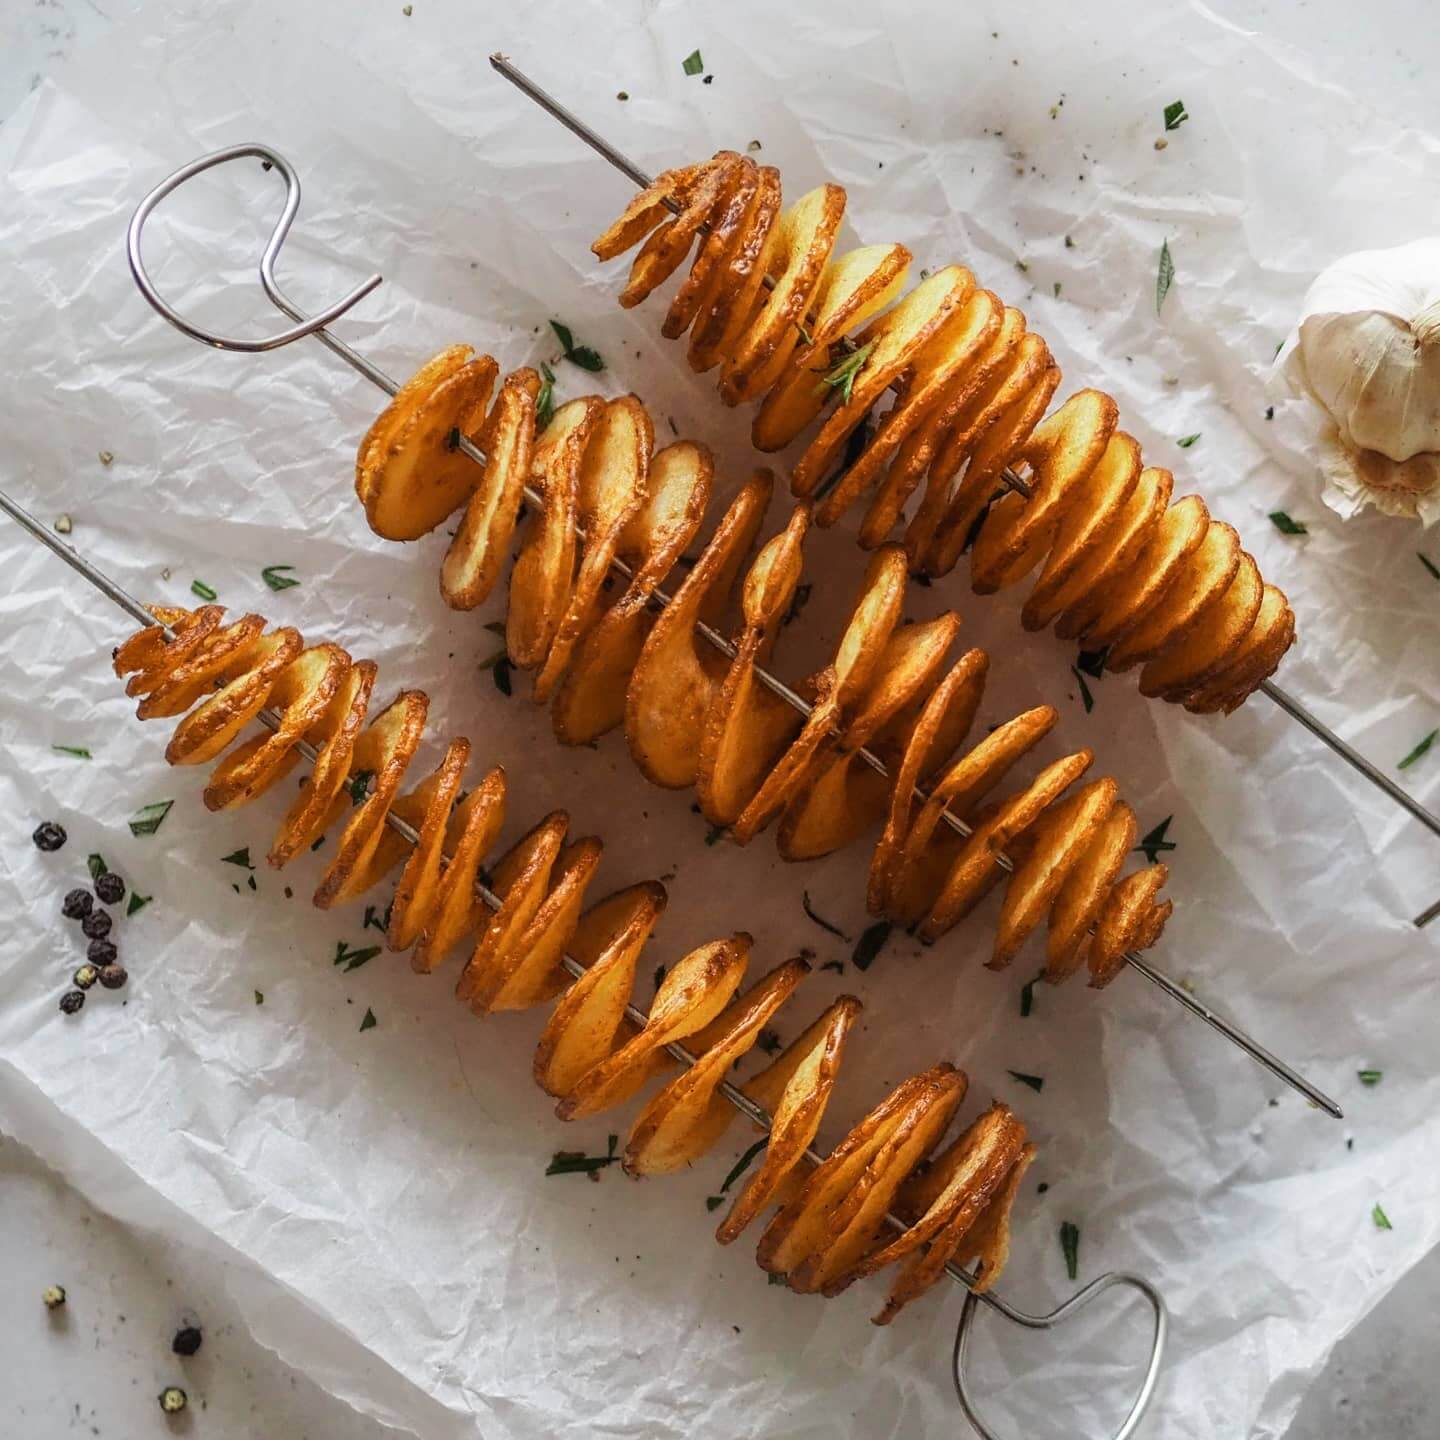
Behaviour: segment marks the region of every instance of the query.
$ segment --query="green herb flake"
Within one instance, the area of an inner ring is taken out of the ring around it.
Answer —
[[[1163,110],[1164,128],[1167,132],[1175,130],[1189,118],[1183,101],[1177,100],[1166,105]]]
[[[1176,443],[1179,448],[1186,449],[1190,448],[1197,443],[1201,436],[1201,432],[1198,432],[1179,438]]]
[[[821,965],[820,969],[823,971],[832,971],[835,973],[843,975],[845,969],[844,962],[836,960],[832,960]]]
[[[816,395],[824,395],[826,387],[840,390],[843,406],[851,402],[855,378],[863,368],[876,342],[870,341],[845,355],[833,368],[823,375],[821,383],[816,390]]]
[[[1168,240],[1164,240],[1159,256],[1155,294],[1156,314],[1160,314],[1162,306],[1174,280],[1175,268],[1172,256],[1168,246]]]
[[[1109,652],[1109,646],[1093,651],[1080,650],[1075,663],[1078,670],[1089,677],[1097,679],[1103,678],[1106,660]]]
[[[127,918],[134,915],[152,901],[154,897],[140,894],[132,889],[129,895],[126,912]]]
[[[1358,1077],[1362,1084],[1368,1087],[1372,1087],[1378,1084],[1383,1077],[1383,1071],[1376,1069],[1364,1069],[1357,1072]]]
[[[1034,1006],[1034,992],[1036,984],[1043,978],[1044,972],[1042,971],[1022,986],[1020,994],[1020,1014],[1022,1018],[1028,1018],[1032,1013]]]
[[[700,50],[696,49],[682,61],[683,73],[687,76],[694,76],[702,73],[704,69],[703,61]]]
[[[1308,528],[1303,524],[1296,521],[1284,511],[1275,511],[1269,513],[1268,517],[1272,523],[1282,534],[1296,536],[1308,534]]]
[[[550,325],[562,347],[564,358],[580,368],[593,373],[598,373],[605,369],[604,361],[597,351],[588,346],[576,346],[573,333],[567,325],[551,320]]]
[[[88,760],[93,758],[92,753],[88,748],[55,744],[51,745],[52,750],[72,757]]]
[[[808,892],[802,890],[802,907],[807,917],[824,930],[838,938],[849,943],[850,937],[837,926],[827,920],[816,912],[812,906]]]
[[[863,972],[867,970],[884,947],[894,927],[888,922],[881,921],[871,925],[863,932],[852,953],[851,962],[857,969]]]
[[[1059,298],[1062,292],[1062,286],[1061,282],[1057,281],[1052,284],[1053,297]]]
[[[769,1273],[767,1283],[772,1286],[788,1284],[788,1277],[782,1273]]]
[[[261,577],[270,590],[277,592],[298,586],[301,582],[292,576],[283,572],[292,572],[296,567],[288,565],[274,565],[266,567],[261,571]]]
[[[335,957],[331,964],[338,967],[343,964],[347,973],[361,967],[381,953],[382,947],[378,945],[352,950],[344,940],[337,942]]]
[[[374,771],[366,769],[361,769],[354,772],[347,783],[352,802],[352,808],[357,807],[368,797],[370,784],[374,777]]]
[[[1433,729],[1397,764],[1400,770],[1408,769],[1429,752],[1440,733],[1440,729]]]
[[[257,989],[253,991],[254,997],[254,1003],[258,1006],[264,1004],[264,993]]]
[[[727,1193],[734,1182],[745,1172],[756,1157],[769,1144],[769,1135],[758,1140],[747,1149],[736,1162],[726,1176],[720,1188],[722,1194]]]
[[[229,863],[241,866],[248,870],[253,870],[254,866],[250,857],[248,845],[221,858],[222,863]]]
[[[1372,1210],[1372,1221],[1377,1229],[1390,1231],[1394,1228],[1387,1214],[1380,1204],[1376,1203]]]
[[[1175,850],[1177,845],[1166,838],[1169,827],[1174,818],[1171,814],[1146,834],[1135,848],[1136,853],[1144,853],[1151,864],[1158,863],[1159,854]]]
[[[87,858],[87,867],[92,880],[98,879],[100,875],[108,872],[108,866],[103,856],[97,853],[92,853]]]
[[[149,804],[141,808],[128,822],[131,833],[135,836],[146,836],[155,834],[158,830],[174,804],[172,799]]]
[[[368,1006],[359,1028],[360,1032],[363,1033],[367,1030],[375,1027],[378,1022],[372,1010]]]
[[[1078,684],[1082,701],[1087,714],[1094,710],[1094,699],[1084,675],[1077,666],[1071,666],[1072,672]]]
[[[713,1212],[725,1203],[723,1197],[716,1195],[706,1196],[705,1204],[708,1211]]]
[[[537,393],[535,404],[535,430],[541,433],[549,425],[554,413],[554,391],[555,375],[548,365],[542,362],[540,366],[542,383]]]
[[[545,1171],[546,1176],[581,1173],[579,1174],[597,1175],[599,1171],[617,1162],[619,1158],[616,1153],[618,1137],[612,1134],[608,1139],[608,1147],[606,1156],[585,1156],[583,1152],[559,1151],[554,1154]]]
[[[1068,1278],[1073,1281],[1078,1279],[1080,1231],[1078,1226],[1071,1222],[1067,1221],[1061,1224],[1059,1234],[1060,1242],[1065,1261]]]
[[[707,847],[713,847],[722,838],[725,833],[725,826],[716,825],[709,828],[704,838],[704,842]]]
[[[218,598],[218,592],[208,584],[198,579],[193,579],[190,588],[192,593],[204,601],[213,602]]]
[[[1440,582],[1440,568],[1425,555],[1417,551],[1417,556],[1431,577]]]
[[[1010,1070],[1006,1072],[1018,1082],[1027,1086],[1038,1093],[1043,1091],[1044,1078],[1029,1074]]]

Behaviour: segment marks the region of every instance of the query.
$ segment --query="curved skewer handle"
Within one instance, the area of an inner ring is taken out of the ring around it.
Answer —
[[[215,348],[254,354],[276,349],[324,328],[345,313],[382,283],[381,274],[374,273],[340,300],[294,326],[258,341],[224,336],[188,321],[159,294],[145,267],[142,255],[142,238],[145,225],[158,204],[180,186],[204,171],[239,159],[256,158],[279,172],[286,183],[285,204],[261,255],[261,275],[272,294],[274,266],[300,206],[301,188],[297,173],[279,152],[258,143],[243,143],[212,152],[185,165],[154,187],[139,204],[127,228],[127,256],[133,276],[144,297],[159,314],[187,336]]]
[[[1155,1394],[1168,1336],[1169,1316],[1161,1293],[1145,1278],[1122,1272],[1110,1272],[1091,1282],[1046,1316],[1035,1316],[1019,1311],[993,1296],[973,1289],[967,1291],[956,1333],[952,1357],[953,1378],[957,1397],[965,1417],[982,1440],[1002,1440],[995,1430],[979,1415],[967,1379],[970,1340],[977,1312],[982,1299],[1021,1327],[1037,1330],[1051,1330],[1069,1320],[1102,1294],[1111,1289],[1126,1288],[1139,1292],[1154,1315],[1149,1355],[1141,1385],[1122,1424],[1109,1440],[1129,1440],[1142,1420]]]

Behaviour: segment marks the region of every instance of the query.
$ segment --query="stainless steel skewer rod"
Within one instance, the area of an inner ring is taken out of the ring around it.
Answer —
[[[1168,1313],[1162,1295],[1150,1281],[1124,1272],[1111,1272],[1088,1284],[1050,1313],[1037,1315],[1018,1309],[991,1290],[975,1290],[981,1275],[951,1261],[945,1267],[950,1278],[965,1287],[967,1294],[955,1340],[953,1372],[957,1395],[967,1417],[986,1440],[998,1440],[976,1414],[965,1376],[965,1361],[977,1303],[983,1303],[1025,1329],[1047,1330],[1058,1326],[1106,1289],[1133,1288],[1145,1299],[1153,1314],[1151,1350],[1140,1389],[1125,1420],[1111,1440],[1128,1440],[1152,1401],[1168,1335]],[[4,491],[0,489],[0,509],[143,627],[156,624],[156,617],[121,586],[53,533]],[[719,1092],[751,1122],[768,1133],[772,1124],[769,1113],[728,1080],[720,1081]],[[387,809],[384,822],[412,846],[419,842],[419,833],[406,821]],[[697,1063],[697,1057],[679,1041],[665,1046],[671,1056],[688,1069]],[[478,880],[474,890],[490,910],[498,911],[503,899]],[[586,967],[566,951],[559,958],[569,975],[578,980],[586,974]],[[269,731],[278,731],[283,719],[274,709],[264,708],[256,717]],[[642,1030],[649,1016],[632,1003],[627,1003],[624,1014]],[[312,744],[300,739],[294,747],[307,763],[314,764],[318,753]],[[903,1232],[910,1227],[897,1213],[887,1212],[884,1223],[894,1232]],[[812,1145],[805,1150],[805,1157],[817,1167],[826,1157]],[[162,627],[167,642],[176,638],[168,625]]]
[[[241,144],[198,158],[166,178],[140,203],[127,231],[127,254],[135,281],[154,309],[173,325],[177,313],[158,293],[143,263],[142,243],[144,227],[159,200],[193,176],[211,168],[244,157],[262,157],[279,170],[287,185],[287,204],[260,264],[260,278],[270,300],[296,324],[292,339],[308,333],[386,393],[393,396],[400,389],[396,381],[323,327],[317,327],[282,291],[273,271],[285,233],[299,205],[299,177],[277,152],[257,144]],[[1344,1118],[1337,1103],[1287,1063],[1133,951],[1126,953],[1127,963],[1280,1080],[1333,1118]],[[766,687],[808,718],[811,708],[803,698],[776,677],[757,667],[756,675]],[[177,328],[201,342],[219,349],[235,348],[230,338],[188,323]],[[728,638],[701,622],[695,628],[715,648],[732,659],[736,651]],[[868,748],[857,751],[864,762],[879,774],[889,775],[883,761]],[[457,438],[458,448],[481,465],[486,455],[464,436]],[[946,809],[940,817],[952,829],[968,838],[971,828]],[[669,595],[657,586],[649,598],[660,609],[670,603]],[[624,578],[631,578],[631,568],[617,557],[609,563]],[[527,484],[523,492],[532,503],[542,503],[540,493]],[[1013,870],[1013,861],[999,852],[995,860],[1006,872]]]
[[[1259,688],[1275,704],[1335,752],[1338,756],[1439,838],[1440,818],[1357,752],[1285,690],[1268,679]],[[490,56],[491,66],[512,84],[640,188],[648,188],[654,179],[530,78],[501,53]],[[1000,473],[1003,486],[1029,498],[1031,491],[1027,483],[1008,466]],[[1421,929],[1440,915],[1440,899],[1412,922]],[[673,199],[666,199],[667,208],[678,214],[680,207]],[[773,290],[774,280],[766,274],[761,283]]]

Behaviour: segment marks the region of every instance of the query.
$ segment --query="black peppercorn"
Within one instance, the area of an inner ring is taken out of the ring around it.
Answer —
[[[122,988],[128,982],[128,973],[124,967],[117,963],[109,963],[100,969],[99,978],[102,986],[113,990]]]
[[[87,958],[89,962],[98,967],[108,966],[116,960],[118,952],[114,943],[107,939],[102,938],[92,940],[87,948]]]
[[[197,1353],[202,1343],[202,1334],[199,1328],[194,1326],[185,1326],[175,1333],[172,1344],[173,1352],[184,1357],[190,1357]]]
[[[33,841],[40,850],[48,852],[56,851],[64,845],[68,837],[66,831],[58,823],[47,821],[41,823],[32,834]]]
[[[72,1015],[78,1012],[83,1006],[86,998],[83,991],[77,989],[65,992],[60,998],[59,1007],[63,1014]]]
[[[69,919],[83,919],[90,914],[93,903],[91,892],[83,888],[76,888],[66,893],[62,906],[62,914]]]
[[[112,905],[117,904],[125,897],[125,885],[123,879],[113,872],[104,872],[95,881],[95,892],[102,902]]]
[[[86,963],[77,968],[72,978],[73,984],[80,990],[88,990],[95,984],[99,977],[99,970],[93,965]]]
[[[113,922],[110,913],[103,909],[95,909],[84,918],[81,925],[82,932],[88,939],[95,940],[105,939],[111,931]]]

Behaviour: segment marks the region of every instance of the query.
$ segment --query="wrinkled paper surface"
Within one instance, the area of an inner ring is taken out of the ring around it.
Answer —
[[[1150,827],[1172,813],[1174,919],[1156,958],[1342,1100],[1346,1121],[1325,1119],[1135,975],[1103,995],[1042,987],[1026,1020],[1017,1003],[1034,958],[999,976],[982,968],[994,905],[933,952],[896,935],[866,974],[802,911],[801,896],[854,939],[863,927],[863,849],[788,868],[768,844],[710,846],[687,797],[648,788],[613,734],[595,750],[559,750],[544,715],[478,667],[497,643],[478,616],[447,613],[434,581],[444,535],[402,548],[372,536],[351,491],[353,451],[381,396],[313,341],[253,357],[197,347],[145,307],[123,262],[124,224],[147,187],[202,151],[253,138],[280,147],[304,177],[305,201],[279,270],[297,301],[315,309],[376,269],[387,279],[336,331],[399,378],[440,346],[464,339],[512,366],[554,356],[550,317],[607,357],[599,389],[638,389],[658,420],[715,447],[726,495],[752,466],[745,415],[727,411],[658,334],[659,304],[625,315],[586,248],[630,186],[488,69],[484,54],[501,47],[650,170],[757,139],[794,196],[828,176],[848,185],[854,237],[904,240],[924,267],[961,259],[1050,339],[1071,387],[1104,385],[1151,458],[1203,492],[1292,596],[1302,629],[1283,682],[1389,766],[1437,722],[1437,595],[1405,526],[1329,515],[1291,413],[1266,421],[1263,377],[1313,271],[1344,250],[1409,238],[1433,219],[1434,138],[1388,121],[1283,49],[1194,7],[1102,26],[1093,7],[913,7],[902,24],[837,0],[802,15],[749,2],[693,14],[675,5],[480,7],[449,1],[148,8],[46,82],[0,132],[0,376],[5,483],[45,521],[71,513],[74,544],[147,602],[188,603],[191,581],[381,662],[380,695],[419,685],[432,695],[430,740],[461,731],[511,774],[511,835],[557,805],[609,843],[595,895],[645,876],[672,875],[654,963],[739,927],[755,934],[758,970],[807,945],[846,973],[818,971],[781,1019],[788,1039],[841,988],[867,1003],[822,1138],[827,1144],[906,1072],[949,1056],[972,1074],[967,1115],[999,1095],[1022,1110],[1042,1148],[1020,1203],[1007,1296],[1038,1311],[1070,1294],[1057,1230],[1081,1226],[1080,1279],[1125,1267],[1160,1282],[1174,1311],[1173,1344],[1149,1436],[1278,1437],[1331,1346],[1440,1236],[1434,946],[1407,923],[1436,891],[1434,842],[1263,699],[1221,724],[1141,701],[1128,679],[1105,678],[1085,713],[1065,645],[1018,631],[1014,597],[972,598],[959,574],[911,599],[917,617],[953,603],[996,662],[980,724],[1048,699],[1063,711],[1045,755],[1089,743]],[[555,1149],[601,1150],[624,1116],[562,1127],[528,1076],[540,1013],[476,1022],[397,956],[338,972],[335,943],[368,944],[361,905],[323,916],[305,903],[326,853],[253,877],[221,856],[265,852],[281,802],[214,817],[199,804],[203,775],[165,767],[166,726],[137,724],[106,663],[125,618],[14,526],[0,525],[1,892],[8,924],[0,959],[0,1120],[108,1208],[214,1249],[259,1338],[349,1402],[416,1436],[907,1436],[959,1431],[946,1363],[960,1296],[949,1286],[886,1331],[870,1328],[876,1283],[827,1304],[768,1287],[749,1243],[718,1249],[704,1202],[751,1138],[740,1123],[692,1174],[644,1183],[542,1176]],[[1105,1300],[1075,1332],[1031,1337],[987,1317],[976,1353],[988,1411],[1009,1435],[1108,1435],[1128,1402],[1146,1332],[1138,1310]],[[192,185],[161,210],[146,250],[157,283],[203,323],[257,335],[279,327],[253,277],[281,187],[250,160]],[[96,851],[154,902],[116,927],[133,982],[67,1021],[55,1008],[81,946],[57,905]],[[832,645],[863,561],[843,529],[809,543],[812,600],[776,660],[794,678]],[[158,834],[133,838],[126,818],[161,798],[176,802]],[[68,848],[43,856],[27,838],[45,816],[67,825]],[[1179,94],[1193,117],[1157,152],[1161,108]],[[1164,239],[1177,276],[1157,319],[1154,274]],[[1284,538],[1264,518],[1281,507],[1310,526],[1307,539]],[[258,572],[292,564],[300,585],[272,595]],[[562,397],[596,386],[559,364]],[[1404,779],[1435,796],[1433,762]],[[712,84],[680,64],[698,46]]]

